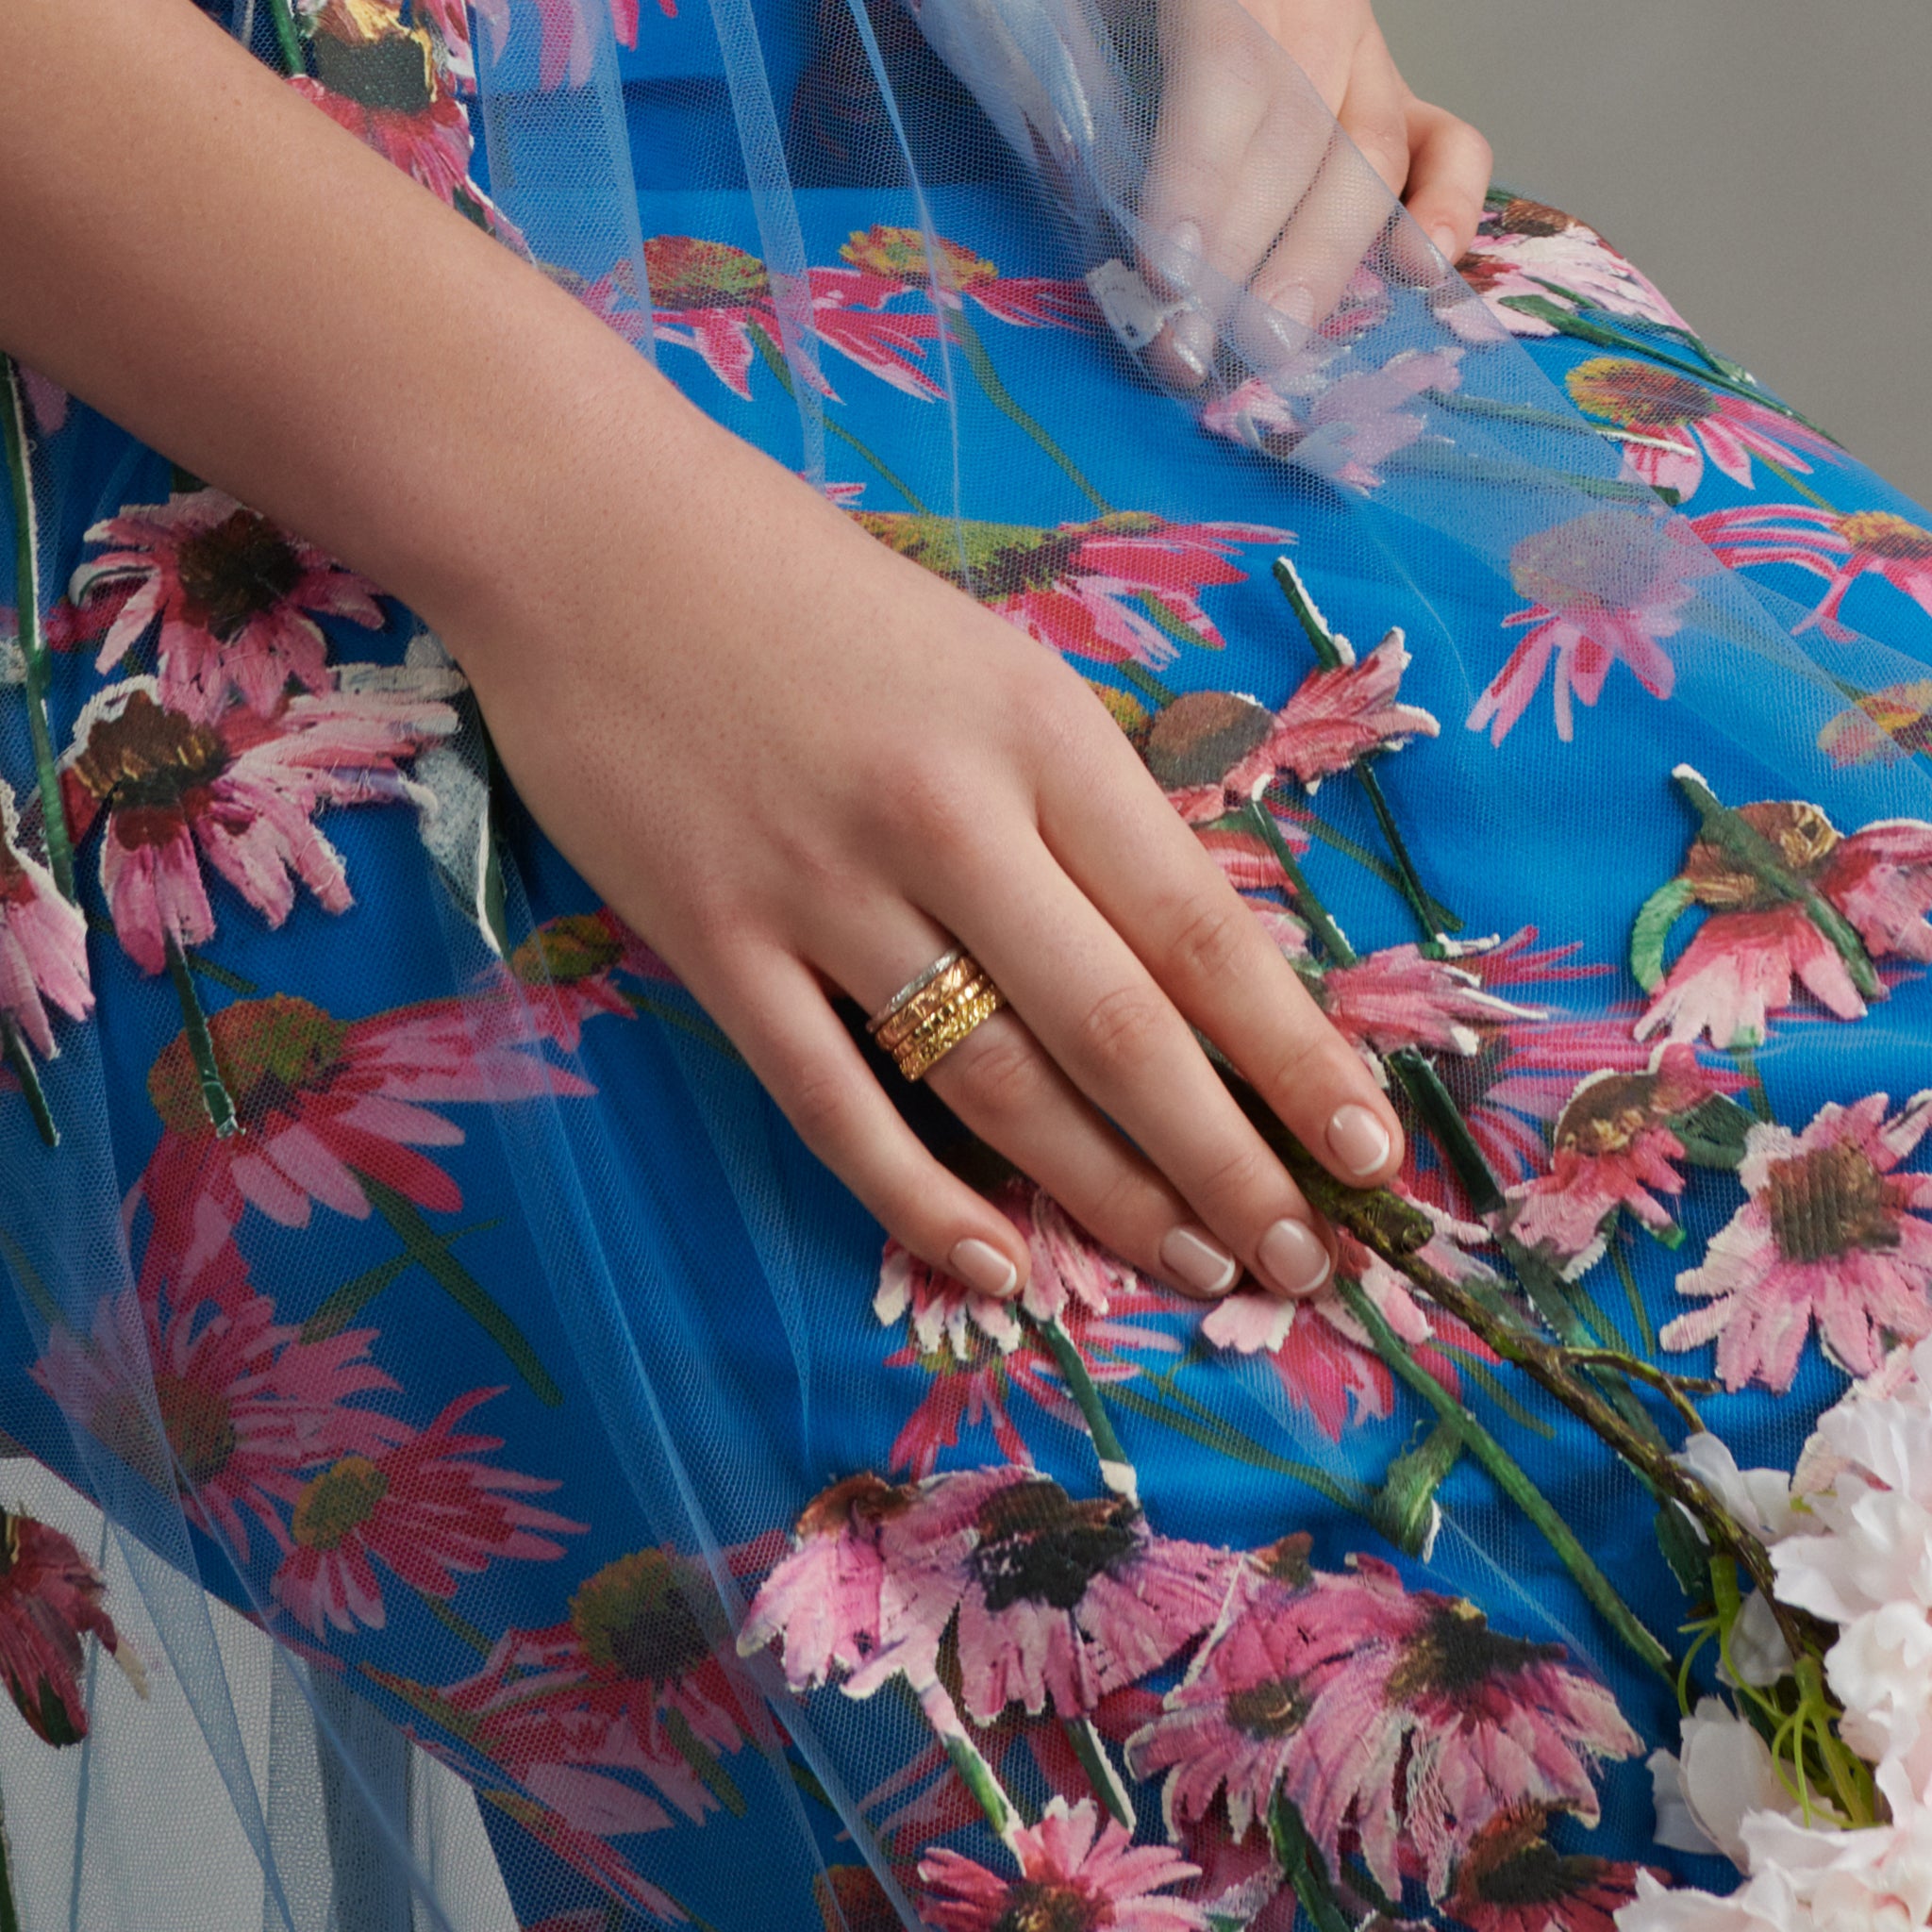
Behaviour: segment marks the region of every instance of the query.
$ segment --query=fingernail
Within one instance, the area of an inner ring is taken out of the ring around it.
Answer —
[[[1186,219],[1157,238],[1146,251],[1145,261],[1170,295],[1180,295],[1191,289],[1201,259],[1203,238],[1200,225]]]
[[[1257,1254],[1268,1277],[1284,1292],[1299,1297],[1314,1293],[1327,1278],[1332,1265],[1327,1250],[1312,1228],[1303,1222],[1285,1217],[1273,1224],[1261,1238]]]
[[[1191,308],[1178,313],[1169,325],[1168,344],[1174,358],[1189,373],[1196,384],[1206,380],[1212,364],[1216,330],[1211,318],[1200,310]]]
[[[1333,1115],[1325,1131],[1328,1149],[1349,1174],[1360,1178],[1378,1172],[1387,1162],[1392,1144],[1389,1132],[1373,1110],[1356,1103],[1341,1107]]]
[[[1313,290],[1303,283],[1290,283],[1275,291],[1268,298],[1268,306],[1306,327],[1311,325],[1314,318],[1315,297]]]
[[[1003,1298],[1010,1296],[1018,1285],[1017,1268],[1004,1254],[991,1244],[974,1237],[958,1241],[949,1253],[948,1271],[968,1286],[984,1294]]]
[[[1440,254],[1452,264],[1456,258],[1457,243],[1455,232],[1447,226],[1437,226],[1428,230],[1429,239]]]
[[[1239,1276],[1240,1269],[1237,1259],[1201,1231],[1185,1226],[1172,1229],[1161,1241],[1160,1256],[1164,1269],[1174,1278],[1201,1294],[1212,1296],[1224,1295]]]

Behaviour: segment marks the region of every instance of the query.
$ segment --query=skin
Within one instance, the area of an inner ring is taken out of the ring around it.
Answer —
[[[927,1155],[852,1046],[829,994],[874,1008],[958,936],[1010,999],[929,1076],[941,1098],[1131,1262],[1195,1292],[1224,1291],[1242,1268],[1277,1293],[1310,1292],[1329,1266],[1328,1234],[1226,1095],[1191,1028],[1211,1039],[1338,1175],[1370,1184],[1396,1171],[1402,1134],[1386,1099],[1163,797],[1089,687],[1055,657],[864,533],[811,490],[703,416],[577,304],[303,102],[185,0],[8,0],[0,8],[0,344],[192,471],[328,549],[409,604],[441,635],[469,675],[521,795],[575,866],[686,979],[812,1148],[915,1254],[994,1291],[1024,1283],[1027,1251],[1007,1218]],[[1441,121],[1403,96],[1364,8],[1298,0],[1263,24],[1314,36],[1312,74],[1364,127],[1409,129],[1410,202],[1472,233],[1481,189],[1437,167]]]

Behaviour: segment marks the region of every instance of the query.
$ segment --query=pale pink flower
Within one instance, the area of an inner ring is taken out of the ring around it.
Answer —
[[[14,795],[5,780],[0,778],[0,1034],[15,1028],[43,1058],[57,1054],[48,1003],[76,1021],[88,1018],[93,1005],[86,946],[86,923],[81,911],[62,897],[49,870],[21,849]]]
[[[417,749],[458,729],[458,713],[441,700],[449,675],[423,674],[423,691],[361,690],[289,698],[268,719],[234,706],[214,724],[199,724],[161,704],[153,679],[133,677],[98,693],[83,709],[61,764],[62,794],[75,842],[104,821],[100,875],[122,949],[147,974],[165,970],[170,950],[190,948],[212,938],[216,924],[200,869],[203,857],[275,928],[292,911],[298,879],[332,913],[353,904],[342,858],[312,824],[324,806],[392,802],[418,796],[402,768]]]
[[[1198,600],[1202,589],[1241,582],[1245,574],[1231,558],[1241,544],[1288,541],[1288,533],[1266,526],[1228,523],[1175,524],[1151,513],[1122,511],[1058,528],[977,523],[904,512],[858,511],[853,520],[882,542],[966,591],[1039,641],[1072,658],[1103,663],[1137,662],[1158,669],[1178,656],[1178,640],[1220,649],[1224,641]],[[1145,613],[1149,603],[1161,612],[1159,624]]]
[[[1746,488],[1753,487],[1752,457],[1808,475],[1811,466],[1800,453],[1839,460],[1844,454],[1831,440],[1759,402],[1703,385],[1655,363],[1600,355],[1573,367],[1564,377],[1568,393],[1580,409],[1624,431],[1624,451],[1632,469],[1657,489],[1673,491],[1685,501],[1699,488],[1707,457],[1725,476]]]
[[[1102,1830],[1096,1806],[1085,1799],[1070,1809],[1063,1797],[1053,1798],[1038,1824],[1016,1831],[1011,1845],[1022,1868],[1018,1879],[995,1873],[947,1848],[935,1849],[920,1865],[919,1874],[927,1889],[922,1915],[939,1932],[1011,1932],[1017,1927],[1068,1928],[1068,1932],[1205,1932],[1209,1922],[1200,1906],[1167,1893],[1169,1888],[1198,1875],[1198,1870],[1166,1846],[1136,1846],[1124,1827],[1110,1820]]]
[[[1670,1124],[1713,1095],[1735,1090],[1739,1076],[1707,1071],[1689,1045],[1674,1043],[1659,1048],[1645,1072],[1632,1074],[1601,1069],[1581,1081],[1554,1125],[1550,1172],[1509,1190],[1509,1232],[1527,1248],[1540,1249],[1573,1274],[1601,1256],[1611,1218],[1622,1208],[1656,1237],[1674,1245],[1682,1235],[1660,1196],[1680,1195],[1685,1180],[1677,1165],[1687,1151]]]
[[[1790,1387],[1813,1322],[1830,1354],[1853,1374],[1878,1369],[1888,1338],[1917,1341],[1932,1332],[1932,1225],[1920,1216],[1932,1209],[1932,1177],[1894,1172],[1932,1125],[1932,1093],[1921,1093],[1889,1120],[1885,1094],[1873,1094],[1848,1108],[1827,1103],[1800,1135],[1770,1122],[1752,1126],[1739,1177],[1749,1198],[1708,1245],[1703,1265],[1677,1277],[1678,1291],[1709,1304],[1669,1324],[1658,1339],[1671,1349],[1688,1349],[1717,1338],[1717,1374],[1733,1391],[1755,1381],[1780,1393]]]
[[[386,621],[375,587],[320,550],[216,490],[200,489],[152,506],[129,506],[88,529],[88,541],[114,546],[75,570],[68,595],[82,612],[105,599],[120,599],[95,663],[106,674],[158,619],[158,698],[164,706],[203,725],[218,720],[232,690],[258,717],[272,716],[292,680],[313,694],[328,692],[327,646],[317,618],[339,617],[373,629]]]
[[[1358,662],[1341,638],[1345,661],[1333,669],[1312,669],[1277,713],[1239,694],[1208,691],[1182,694],[1161,708],[1140,739],[1142,757],[1178,811],[1192,824],[1206,824],[1260,795],[1278,779],[1293,779],[1313,792],[1324,777],[1348,769],[1364,757],[1439,733],[1438,722],[1425,710],[1395,701],[1401,675],[1410,661],[1400,629],[1391,631],[1368,658]]]
[[[1309,988],[1332,1025],[1359,1048],[1380,1056],[1414,1046],[1469,1057],[1480,1052],[1487,1030],[1513,1022],[1534,1022],[1548,1015],[1489,993],[1477,973],[1456,958],[1431,958],[1410,941],[1358,957],[1351,966],[1328,966]]]
[[[1843,513],[1807,504],[1777,504],[1713,510],[1694,519],[1692,526],[1724,565],[1733,568],[1779,562],[1794,565],[1826,581],[1825,596],[1794,628],[1799,633],[1814,625],[1829,639],[1847,641],[1857,634],[1838,620],[1843,597],[1860,575],[1876,575],[1932,613],[1932,532],[1891,511],[1874,509]]]
[[[1287,370],[1255,377],[1211,401],[1201,414],[1202,425],[1208,430],[1333,481],[1362,490],[1373,490],[1384,481],[1379,465],[1415,441],[1426,427],[1423,414],[1403,407],[1430,392],[1453,390],[1458,385],[1460,349],[1403,350],[1375,369],[1351,369],[1331,378],[1326,352],[1294,359]]]
[[[1476,238],[1456,267],[1463,282],[1479,294],[1491,315],[1515,335],[1546,337],[1556,331],[1548,320],[1512,306],[1512,298],[1543,299],[1571,313],[1600,309],[1685,331],[1689,327],[1654,283],[1587,225],[1558,209],[1517,196],[1499,208],[1486,208]],[[1443,321],[1457,333],[1483,342],[1491,339],[1491,332],[1464,312],[1473,305],[1448,298],[1440,304]],[[1448,292],[1459,295],[1459,284],[1450,283]]]
[[[422,1596],[445,1600],[455,1595],[459,1577],[481,1574],[493,1561],[559,1559],[566,1550],[553,1536],[581,1532],[587,1527],[520,1498],[558,1489],[560,1483],[497,1467],[480,1459],[503,1446],[500,1439],[457,1431],[461,1417],[501,1390],[476,1389],[451,1401],[426,1427],[374,1456],[345,1455],[307,1479],[283,1479],[278,1486],[291,1509],[282,1559],[270,1585],[277,1601],[319,1640],[330,1626],[346,1631],[385,1626],[385,1609],[377,1562]]]
[[[1636,1026],[1640,1038],[1665,1028],[1671,1041],[1690,1041],[1705,1033],[1719,1046],[1750,1045],[1762,1040],[1768,1016],[1790,1005],[1799,984],[1840,1019],[1860,1019],[1868,1009],[1837,946],[1798,900],[1784,896],[1702,836],[1692,842],[1679,875],[1660,891],[1708,908],[1706,919],[1666,975],[1652,981],[1653,1002]],[[1880,821],[1842,836],[1821,808],[1806,801],[1761,801],[1738,808],[1738,816],[1772,844],[1799,883],[1811,887],[1855,926],[1872,958],[1932,962],[1932,824],[1911,820]]]
[[[1469,729],[1490,728],[1491,743],[1499,744],[1520,719],[1554,660],[1554,702],[1557,735],[1566,742],[1574,735],[1573,701],[1594,706],[1613,664],[1624,663],[1653,696],[1668,699],[1674,686],[1674,667],[1661,641],[1678,632],[1698,579],[1717,573],[1720,562],[1682,521],[1623,507],[1593,509],[1519,541],[1511,554],[1511,581],[1530,604],[1503,622],[1530,627],[1469,715]]]
[[[105,1608],[106,1581],[67,1535],[29,1516],[0,1510],[0,1676],[28,1726],[44,1741],[57,1747],[77,1742],[89,1734],[89,1712],[82,1683],[84,1668],[83,1637],[92,1636],[120,1663],[137,1688],[145,1690],[143,1669]]]
[[[1307,1564],[1307,1539],[1295,1536],[1246,1558],[1222,1619],[1155,1721],[1127,1741],[1128,1765],[1137,1777],[1167,1773],[1162,1803],[1171,1834],[1204,1816],[1222,1791],[1235,1839],[1267,1817],[1277,1790],[1292,1801],[1330,1872],[1340,1869],[1343,1838],[1353,1839],[1367,1868],[1385,1891],[1400,1894],[1404,1862],[1419,1863],[1432,1898],[1443,1897],[1454,1868],[1491,1820],[1525,1805],[1570,1811],[1593,1824],[1599,1812],[1591,1773],[1598,1759],[1630,1756],[1641,1743],[1606,1690],[1565,1664],[1560,1646],[1531,1643],[1492,1631],[1473,1606],[1425,1591],[1407,1592],[1392,1567],[1368,1557],[1352,1557],[1350,1574],[1316,1573]]]
[[[930,260],[924,232],[916,228],[874,225],[865,231],[855,230],[839,253],[845,263],[882,283],[881,300],[908,291],[925,292],[936,284],[939,301],[954,309],[969,299],[1001,321],[1023,327],[1057,326],[1091,333],[1099,317],[1084,283],[1038,275],[1005,275],[992,261],[944,237],[932,236]]]

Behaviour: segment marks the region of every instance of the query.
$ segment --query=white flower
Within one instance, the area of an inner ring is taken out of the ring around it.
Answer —
[[[1918,1606],[1896,1602],[1849,1624],[1824,1658],[1830,1687],[1847,1710],[1842,1727],[1848,1742],[1862,1755],[1874,1758],[1910,1746],[1932,1713],[1932,1624]]]
[[[1706,1854],[1716,1850],[1744,1870],[1745,1856],[1741,1826],[1746,1816],[1757,1810],[1796,1813],[1799,1808],[1780,1778],[1767,1743],[1757,1731],[1717,1698],[1706,1696],[1681,1725],[1680,1757],[1659,1750],[1649,1759],[1657,1811],[1656,1841],[1674,1849]]]
[[[1790,1477],[1774,1469],[1740,1470],[1728,1446],[1714,1433],[1703,1431],[1690,1436],[1674,1458],[1710,1490],[1733,1517],[1765,1542],[1774,1542],[1803,1524],[1804,1515],[1792,1500]]]

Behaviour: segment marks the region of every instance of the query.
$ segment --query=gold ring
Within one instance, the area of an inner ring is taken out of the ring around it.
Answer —
[[[949,949],[901,990],[868,1021],[868,1030],[892,1057],[907,1078],[916,1081],[1005,1002],[1003,994],[970,954],[958,946]]]

